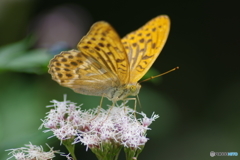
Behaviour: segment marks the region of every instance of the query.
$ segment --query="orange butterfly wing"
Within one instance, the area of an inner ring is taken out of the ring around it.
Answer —
[[[122,38],[122,42],[124,46],[127,53],[130,65],[130,82],[136,82],[140,80],[146,73],[150,68],[160,53],[162,49],[163,48],[168,36],[170,28],[170,20],[167,15],[163,15],[156,17],[151,20],[148,22],[142,27],[135,31],[134,31]]]
[[[93,59],[103,65],[107,68],[113,73],[117,76],[120,81],[121,84],[125,84],[129,82],[129,63],[127,55],[125,50],[121,42],[121,40],[117,33],[113,28],[111,25],[106,22],[101,21],[96,23],[95,23],[91,28],[87,35],[83,37],[77,46],[79,50],[83,52],[84,55]]]

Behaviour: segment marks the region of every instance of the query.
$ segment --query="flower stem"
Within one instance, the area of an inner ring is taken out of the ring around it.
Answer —
[[[66,139],[68,140],[64,140],[63,143],[71,155],[73,159],[73,160],[77,160],[77,159],[74,152],[75,148],[75,145],[72,145],[72,141],[73,143],[72,139]]]

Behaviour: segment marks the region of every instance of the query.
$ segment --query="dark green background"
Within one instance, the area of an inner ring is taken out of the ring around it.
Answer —
[[[0,117],[0,159],[6,159],[7,154],[6,149],[20,147],[30,141],[34,144],[41,145],[49,144],[57,149],[65,150],[59,146],[59,141],[54,138],[46,139],[51,134],[45,134],[38,129],[45,114],[48,110],[44,107],[49,105],[51,99],[63,100],[63,94],[67,93],[68,99],[79,104],[84,103],[84,108],[95,108],[99,103],[101,98],[81,95],[59,85],[53,81],[47,71],[47,61],[53,56],[51,51],[55,44],[62,41],[66,41],[68,47],[60,46],[60,51],[75,47],[82,35],[84,35],[92,23],[100,20],[104,20],[112,24],[121,37],[138,28],[155,16],[166,13],[171,19],[171,31],[167,42],[161,54],[152,67],[159,72],[163,72],[179,65],[180,69],[164,76],[155,81],[144,82],[139,95],[142,107],[137,110],[142,110],[150,116],[152,112],[159,114],[160,118],[150,126],[152,130],[148,132],[149,141],[144,150],[140,155],[139,160],[149,159],[154,160],[170,160],[174,159],[183,160],[201,160],[210,159],[210,151],[221,152],[240,152],[240,131],[239,127],[240,121],[240,78],[239,63],[240,53],[239,40],[240,18],[239,5],[230,1],[206,1],[174,0],[170,1],[164,0],[134,0],[124,1],[96,0],[82,1],[66,0],[50,1],[33,0],[11,1],[0,1]],[[79,26],[79,30],[76,35],[68,34],[69,28],[53,36],[53,42],[47,38],[40,40],[42,36],[49,35],[59,28],[64,27],[64,23],[58,23],[57,18],[53,16],[51,25],[41,27],[42,23],[41,18],[46,17],[61,7],[67,8],[60,17],[70,12],[68,24]],[[96,159],[90,151],[85,152],[85,148],[78,145],[77,151],[79,159]],[[222,159],[239,159],[239,157],[222,157]],[[41,47],[43,43],[47,43],[47,47]],[[42,28],[41,34],[36,28]],[[81,22],[77,21],[78,18],[83,20]],[[150,72],[147,77],[153,76]]]

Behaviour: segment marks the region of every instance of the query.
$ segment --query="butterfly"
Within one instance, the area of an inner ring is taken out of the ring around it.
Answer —
[[[81,94],[106,97],[114,103],[120,100],[126,100],[130,96],[137,96],[141,87],[141,86],[138,82],[147,72],[157,58],[163,48],[168,36],[170,28],[170,20],[168,16],[164,15],[160,15],[152,19],[139,29],[128,34],[121,39],[115,30],[109,23],[102,21],[97,22],[93,24],[89,31],[80,41],[77,45],[78,50],[74,49],[67,51],[63,51],[52,59],[49,64],[49,72],[54,80],[64,87],[68,87]]]

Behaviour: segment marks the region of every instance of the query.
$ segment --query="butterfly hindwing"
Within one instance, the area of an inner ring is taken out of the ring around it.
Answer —
[[[112,87],[121,85],[117,76],[111,72],[103,65],[96,61],[90,57],[86,57],[83,53],[77,50],[71,50],[69,51],[64,51],[57,55],[50,61],[49,68],[49,72],[52,76],[52,79],[56,81],[61,85],[72,89],[78,93],[90,95],[101,96],[107,93]]]

